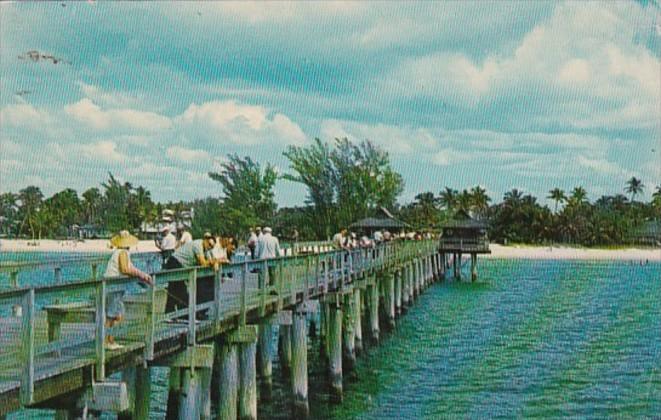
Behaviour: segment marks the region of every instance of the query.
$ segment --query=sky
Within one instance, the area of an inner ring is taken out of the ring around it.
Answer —
[[[391,2],[197,3],[59,2],[0,2],[0,192],[15,191],[36,184],[48,195],[70,186],[81,192],[106,180],[110,171],[122,180],[147,187],[157,201],[176,201],[220,195],[220,185],[208,177],[231,152],[275,165],[282,174],[291,171],[282,153],[289,145],[306,146],[316,137],[329,141],[341,136],[357,141],[369,139],[389,152],[395,169],[402,174],[406,185],[399,202],[407,202],[424,190],[437,193],[446,186],[460,189],[481,185],[497,201],[514,187],[544,199],[550,189],[584,186],[593,200],[603,194],[622,193],[627,179],[634,175],[644,181],[646,199],[661,181],[661,9],[656,2]],[[305,188],[283,179],[276,184],[276,201],[282,206],[304,204]],[[58,58],[31,60],[25,53],[32,50]]]

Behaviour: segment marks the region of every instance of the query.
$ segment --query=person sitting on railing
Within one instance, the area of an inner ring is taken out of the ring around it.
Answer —
[[[266,226],[263,230],[263,234],[259,239],[257,244],[256,253],[257,259],[272,259],[280,256],[280,249],[278,237],[272,235],[272,229]],[[275,265],[267,264],[270,285],[274,285],[275,275]],[[265,282],[264,277],[265,273],[262,271],[259,272],[259,287],[269,286]]]
[[[141,281],[148,284],[152,285],[152,279],[150,275],[136,268],[131,262],[129,249],[138,243],[138,239],[127,231],[124,230],[110,240],[111,245],[115,248],[110,258],[105,272],[104,277],[109,278],[125,276],[136,277]],[[116,290],[108,293],[106,297],[106,327],[111,328],[123,320],[124,313],[124,306],[122,301],[125,291],[123,290]],[[105,345],[108,350],[116,350],[124,347],[115,342],[114,337],[108,333],[105,340]]]

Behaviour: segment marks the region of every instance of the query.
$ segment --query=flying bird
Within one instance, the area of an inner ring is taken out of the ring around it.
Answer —
[[[40,52],[36,50],[32,50],[18,56],[18,59],[22,60],[26,60],[28,59],[34,62],[38,62],[40,60],[46,61],[50,61],[54,64],[62,63],[71,64],[70,62],[65,60],[62,58],[58,58],[51,54],[40,53]]]
[[[20,90],[16,92],[15,91],[15,96],[16,95],[21,97],[29,94],[32,93],[31,91],[27,90]]]

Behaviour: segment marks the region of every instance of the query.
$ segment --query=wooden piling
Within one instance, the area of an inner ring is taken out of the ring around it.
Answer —
[[[337,297],[332,295],[333,301],[329,304],[328,333],[328,342],[329,374],[331,398],[335,401],[342,401],[342,334],[343,312],[340,304],[336,301]]]
[[[402,269],[398,268],[395,272],[395,307],[396,315],[401,314],[402,310]]]
[[[181,372],[179,368],[175,367],[170,367],[169,377],[168,396],[166,415],[166,420],[174,420],[178,419],[179,407],[180,403],[181,383]]]
[[[309,415],[308,392],[307,348],[306,321],[306,316],[305,312],[294,310],[291,331],[291,374],[291,380],[294,405],[294,418],[307,418]]]
[[[375,283],[368,286],[367,291],[369,303],[369,315],[370,331],[371,339],[375,342],[379,342],[379,294],[378,287],[376,283]]]
[[[284,374],[289,374],[291,366],[291,325],[279,325],[278,342],[278,355],[280,363],[280,366]]]
[[[257,416],[257,392],[256,369],[256,362],[257,342],[255,340],[251,342],[244,342],[239,345],[239,367],[240,371],[239,375],[240,379],[239,398],[239,419],[246,420],[256,420]]]
[[[357,354],[363,351],[363,345],[362,322],[362,307],[361,289],[357,287],[353,290],[354,306],[353,305],[354,314],[354,331],[355,349]]]
[[[401,271],[401,282],[402,288],[401,286],[402,297],[401,312],[404,313],[409,305],[410,293],[409,283],[408,278],[408,264],[403,264]]]
[[[395,329],[395,284],[394,273],[390,272],[386,274],[384,280],[384,296],[386,320],[387,325],[390,330]]]
[[[273,328],[270,317],[264,318],[259,326],[258,335],[258,341],[257,366],[258,372],[261,382],[262,398],[266,400],[271,399],[272,387],[272,348]]]
[[[343,346],[343,357],[347,370],[352,369],[355,365],[356,361],[355,340],[355,312],[354,305],[355,299],[352,291],[349,291],[342,296],[343,302],[342,301],[343,309],[343,338],[342,342]]]
[[[476,282],[477,278],[477,254],[473,253],[471,253],[471,280]]]
[[[238,345],[228,339],[221,341],[216,341],[215,345],[216,349],[216,358],[219,388],[217,400],[218,420],[235,420],[237,417],[239,385],[239,372]]]
[[[180,396],[179,412],[178,417],[180,419],[197,419],[201,418],[201,409],[202,377],[196,369],[185,368],[181,369],[182,386]]]
[[[129,400],[129,411],[118,413],[118,420],[127,419],[144,420],[149,419],[149,412],[151,393],[151,389],[150,368],[139,365],[129,367],[122,372],[122,381],[126,383]]]

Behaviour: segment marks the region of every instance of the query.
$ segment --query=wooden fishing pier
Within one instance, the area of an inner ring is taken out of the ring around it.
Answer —
[[[150,388],[149,369],[154,366],[168,366],[170,371],[167,418],[186,419],[210,419],[212,399],[220,419],[254,419],[258,417],[257,388],[260,383],[260,398],[268,398],[275,355],[273,341],[277,336],[280,364],[291,376],[292,406],[297,417],[308,416],[308,328],[318,328],[328,370],[331,394],[341,401],[343,371],[352,367],[366,340],[378,341],[380,328],[394,328],[397,316],[403,313],[432,282],[442,278],[446,264],[435,241],[397,241],[368,249],[334,250],[314,246],[307,254],[223,265],[219,271],[201,267],[158,272],[153,275],[155,286],[141,289],[134,278],[98,278],[94,267],[91,278],[38,286],[16,286],[0,291],[0,418],[19,409],[44,408],[55,409],[57,419],[84,418],[95,412],[114,412],[122,419],[145,419],[149,417]],[[111,331],[122,349],[110,351],[104,347],[107,294],[118,290],[125,291],[126,318]],[[166,287],[169,282],[186,282],[188,301],[172,312],[165,313]],[[218,388],[211,387],[212,377]]]

